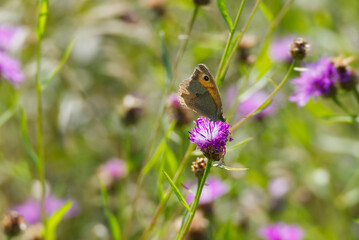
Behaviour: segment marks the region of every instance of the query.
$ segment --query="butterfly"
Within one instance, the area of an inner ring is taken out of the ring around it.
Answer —
[[[213,76],[205,64],[198,64],[191,76],[180,84],[180,87],[178,93],[178,99],[181,104],[189,108],[200,115],[208,118],[214,121],[220,121],[225,122],[223,115],[222,103],[218,88]]]

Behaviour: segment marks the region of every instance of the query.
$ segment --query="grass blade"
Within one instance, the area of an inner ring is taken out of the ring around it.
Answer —
[[[48,240],[55,240],[56,238],[56,229],[58,225],[62,219],[71,207],[72,205],[72,201],[69,201],[65,204],[50,217],[48,221],[47,229],[45,232],[45,239]]]
[[[27,123],[27,119],[25,111],[21,107],[21,129],[22,137],[25,149],[28,154],[37,167],[39,167],[38,164],[39,164],[39,160],[37,155],[30,143],[29,137],[28,136]]]
[[[260,8],[263,14],[270,23],[272,23],[274,19],[274,17],[271,11],[267,5],[262,1],[260,4]]]
[[[73,47],[75,43],[75,40],[72,40],[67,47],[65,52],[60,62],[57,66],[56,68],[51,75],[43,80],[40,81],[41,89],[42,90],[49,84],[58,73],[61,69],[63,66],[67,61],[72,51]]]
[[[247,143],[248,142],[252,141],[254,139],[250,137],[251,138],[248,138],[238,143],[233,146],[231,146],[231,147],[227,149],[227,151],[231,151]]]
[[[36,32],[39,39],[42,39],[44,35],[46,24],[48,13],[48,0],[41,0],[40,3],[40,9],[37,26]]]
[[[102,199],[104,207],[104,212],[110,227],[111,233],[113,240],[121,240],[121,231],[119,223],[117,219],[114,214],[110,211],[108,203],[108,194],[107,190],[105,186],[101,181],[100,179],[99,179],[101,190]]]
[[[191,212],[191,211],[187,203],[181,194],[179,190],[172,181],[171,179],[164,170],[162,171],[165,176],[173,189],[178,199],[186,209],[190,212]]]
[[[359,116],[355,115],[327,115],[329,116],[324,116],[323,119],[334,122],[353,123],[358,123],[359,121]]]
[[[217,0],[217,4],[220,11],[223,17],[226,22],[230,32],[231,30],[232,32],[233,24],[233,23],[227,11],[226,6],[225,0]]]
[[[219,164],[213,164],[213,166],[218,168],[230,171],[239,171],[248,170],[248,168],[233,168]]]
[[[166,42],[165,38],[165,34],[164,31],[160,31],[160,35],[162,54],[162,63],[164,67],[166,75],[166,83],[168,87],[170,83],[172,78],[172,72],[171,68],[170,57]]]

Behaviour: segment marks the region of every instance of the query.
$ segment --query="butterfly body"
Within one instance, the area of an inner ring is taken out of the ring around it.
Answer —
[[[220,121],[225,122],[225,119],[223,117],[222,103],[218,88],[214,79],[208,68],[203,64],[199,64],[195,69],[191,77],[183,81],[180,85],[179,94],[178,98],[181,104],[186,106],[200,115],[207,117],[214,121]]]

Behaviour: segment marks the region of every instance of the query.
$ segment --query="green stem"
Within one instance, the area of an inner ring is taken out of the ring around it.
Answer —
[[[170,197],[173,192],[173,188],[169,187],[164,195],[164,196],[159,205],[158,205],[154,215],[153,216],[150,223],[142,235],[140,239],[140,240],[144,240],[147,239],[150,233],[155,225],[158,218],[163,211]],[[184,170],[187,165],[189,159],[190,159],[192,151],[193,151],[195,146],[194,144],[190,144],[184,156],[177,172],[172,180],[175,184],[177,184]]]
[[[37,45],[37,52],[36,61],[37,65],[36,74],[36,84],[37,106],[37,134],[38,156],[39,161],[38,164],[38,172],[41,185],[41,207],[42,219],[44,223],[45,229],[47,225],[47,218],[44,206],[45,196],[45,166],[44,153],[43,140],[42,117],[43,114],[42,109],[42,93],[40,81],[41,61],[41,51],[42,37],[39,37]]]
[[[225,48],[219,66],[216,76],[217,85],[218,84],[220,84],[220,80],[219,75],[222,71],[223,66],[226,58],[227,57],[229,48],[232,42],[233,37],[238,25],[240,17],[243,11],[246,0],[243,0],[241,4],[235,20],[233,27],[230,32]]]
[[[337,106],[343,110],[345,112],[350,115],[352,115],[350,112],[342,103],[338,98],[336,95],[332,96],[331,98]]]
[[[149,145],[148,149],[145,155],[145,161],[142,163],[144,167],[148,160],[153,147],[154,141],[160,128],[161,119],[165,111],[165,101],[168,94],[170,92],[175,81],[172,79],[170,86],[166,90],[162,102],[156,123],[151,139],[150,137]],[[129,235],[129,231],[130,231],[137,207],[137,203],[140,195],[140,191],[145,175],[142,170],[136,182],[136,187],[135,196],[132,202],[131,213],[126,225],[124,229],[123,240],[127,240]],[[185,39],[178,52],[174,65],[172,78],[174,78],[179,63],[182,59],[184,53],[187,47],[190,34],[191,34],[195,20],[196,19],[199,7],[200,6],[196,5],[193,12],[192,16],[190,20],[188,29],[186,33],[187,38]],[[168,194],[168,199],[171,194],[172,192]],[[157,217],[155,220],[156,221]]]
[[[359,104],[359,93],[357,87],[356,89],[356,85],[353,89],[353,93],[358,104]]]
[[[194,23],[198,13],[199,7],[200,6],[196,5],[195,6],[192,16],[190,20],[189,26],[185,35],[186,37],[177,54],[173,68],[176,69],[177,69],[179,62],[181,61],[188,44],[189,37],[192,31]]]
[[[223,67],[220,67],[218,72],[217,73],[218,79],[216,76],[216,80],[218,84],[218,86],[221,86],[222,82],[221,78],[222,80],[229,66],[230,62],[234,55],[248,27],[255,13],[258,8],[261,1],[262,0],[257,0],[257,1],[251,13],[249,18],[246,23],[242,31],[240,36],[232,49],[228,57],[226,55],[226,59],[223,64]]]
[[[281,82],[273,91],[262,104],[255,109],[253,111],[243,118],[238,122],[232,126],[230,130],[233,131],[237,128],[248,119],[254,115],[255,115],[257,111],[263,107],[267,102],[267,101],[271,100],[274,95],[280,90],[287,81],[295,66],[297,62],[297,60],[293,60],[292,64],[291,64],[287,73]]]
[[[201,180],[197,189],[195,198],[192,205],[190,214],[185,223],[184,224],[182,229],[180,229],[179,233],[176,239],[179,240],[183,240],[185,237],[189,229],[198,207],[199,202],[202,191],[209,173],[212,166],[212,160],[208,159],[207,164],[205,169],[204,174]]]

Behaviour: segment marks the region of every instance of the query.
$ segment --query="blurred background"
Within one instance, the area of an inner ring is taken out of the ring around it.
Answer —
[[[111,234],[104,212],[98,177],[105,183],[109,196],[109,206],[123,229],[131,214],[131,203],[137,188],[136,183],[150,147],[152,155],[171,126],[171,121],[177,120],[177,125],[168,137],[166,151],[146,175],[141,191],[129,239],[138,239],[152,217],[165,189],[170,186],[161,173],[162,168],[171,176],[175,174],[189,143],[188,134],[197,115],[180,108],[169,95],[177,92],[179,83],[190,76],[198,63],[205,63],[215,75],[228,37],[228,30],[215,1],[199,8],[187,46],[176,70],[169,73],[167,64],[173,68],[178,51],[187,37],[186,33],[195,6],[191,0],[89,1],[50,1],[48,19],[42,47],[41,79],[49,76],[58,65],[69,44],[75,40],[71,54],[60,71],[43,92],[43,122],[48,213],[52,213],[69,198],[76,203],[57,229],[58,239],[111,239]],[[342,113],[341,109],[324,97],[310,102],[302,109],[288,100],[294,87],[288,82],[275,97],[273,102],[263,111],[232,132],[233,142],[229,144],[225,164],[232,167],[247,167],[247,171],[236,172],[213,168],[210,175],[222,190],[200,206],[201,215],[196,218],[190,231],[195,232],[197,237],[187,239],[261,239],[259,232],[264,225],[280,222],[295,225],[303,231],[304,239],[359,239],[359,227],[356,220],[359,216],[359,156],[358,125],[327,120],[322,117],[326,114]],[[321,57],[349,56],[357,57],[359,49],[359,2],[355,0],[294,0],[263,0],[242,40],[237,54],[232,60],[223,84],[220,88],[225,116],[232,125],[258,106],[274,88],[268,79],[278,84],[289,68],[287,38],[304,37],[311,45],[311,51],[304,64],[317,61]],[[27,151],[23,135],[24,126],[20,108],[25,112],[30,145],[36,149],[36,30],[38,9],[35,1],[23,0],[1,0],[0,5],[0,26],[4,29],[14,28],[16,32],[3,50],[9,56],[20,63],[19,68],[24,77],[20,84],[15,84],[2,76],[0,82],[0,210],[1,217],[12,209],[28,214],[25,218],[31,227],[40,222],[38,174],[36,168]],[[183,207],[173,195],[148,239],[174,239],[178,230],[178,221],[183,213]],[[188,163],[180,182],[188,187],[196,180]],[[344,93],[340,97],[353,112],[358,112],[358,106],[350,94]],[[226,0],[227,8],[233,21],[240,4],[238,0]],[[248,0],[238,27],[242,29],[255,3]],[[289,9],[276,27],[273,22],[285,5]],[[253,140],[238,148],[231,150],[231,146],[249,137]],[[17,239],[36,239],[28,233],[20,235]],[[179,186],[184,197],[190,193],[187,189]],[[353,69],[358,69],[358,63],[354,60],[351,65]],[[161,114],[162,105],[167,109]],[[295,72],[291,78],[298,76]]]

